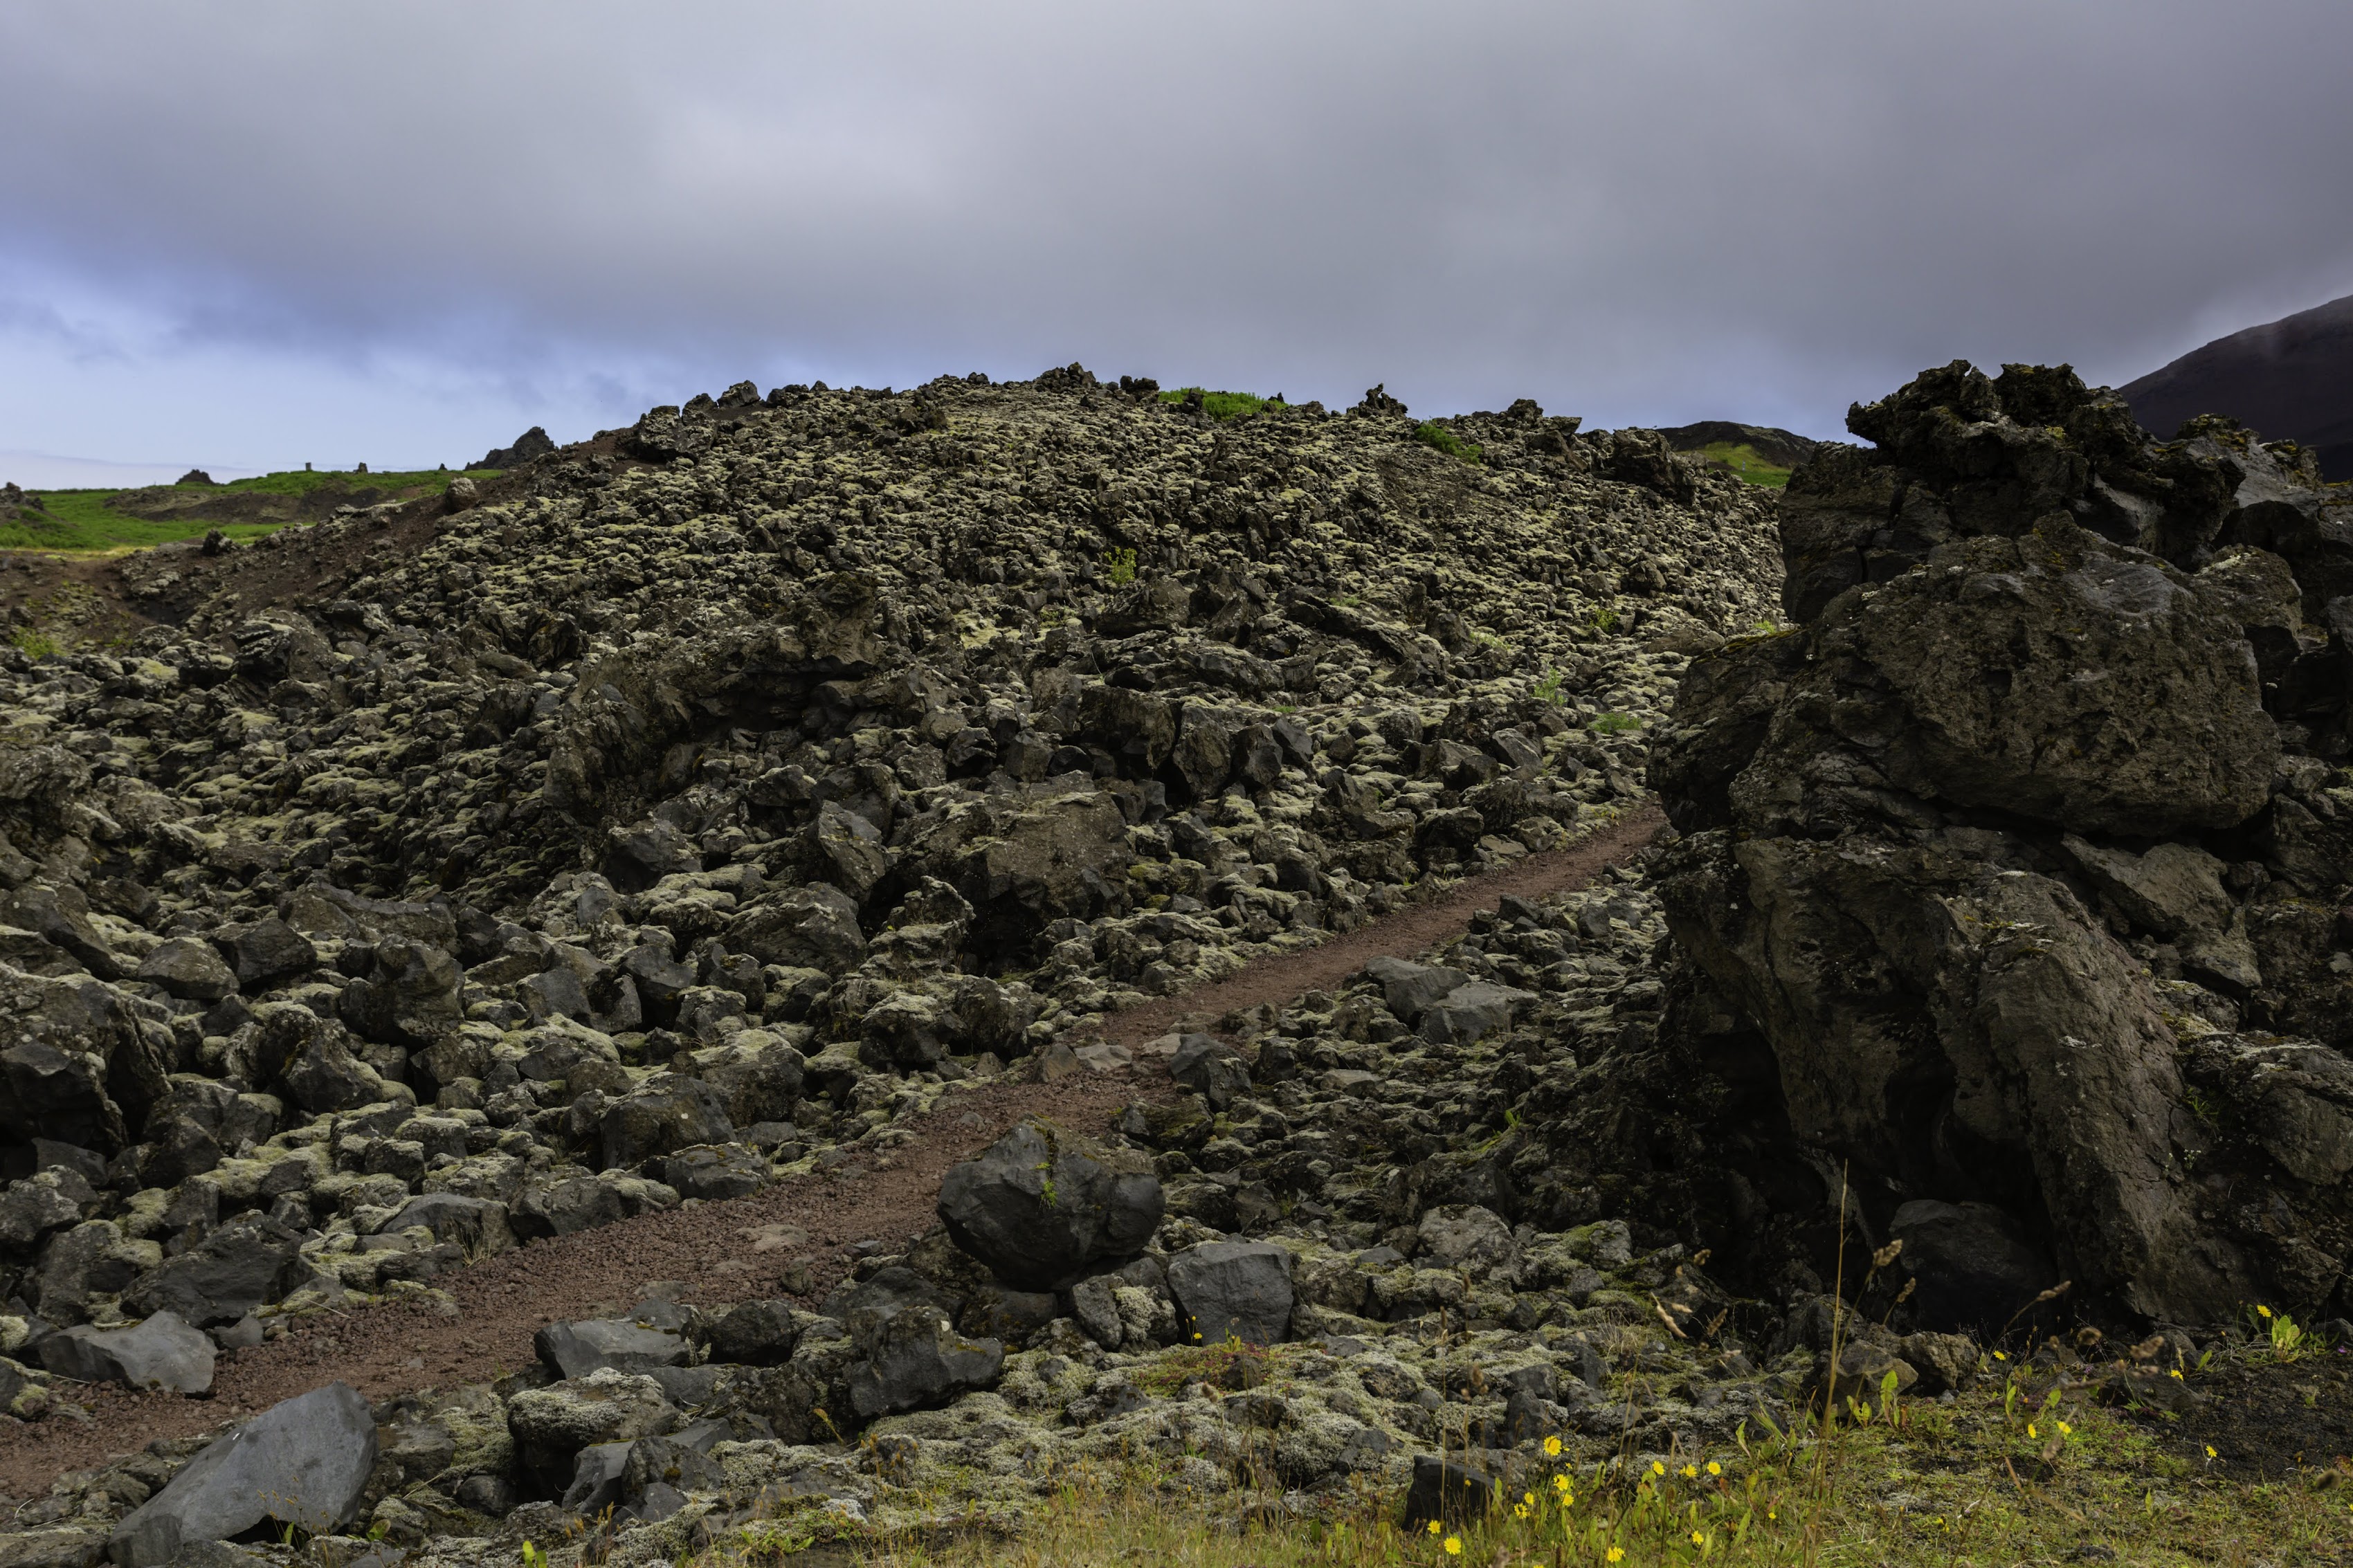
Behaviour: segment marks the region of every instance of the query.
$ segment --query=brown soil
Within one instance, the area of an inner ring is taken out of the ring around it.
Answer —
[[[1492,909],[1504,894],[1535,900],[1584,886],[1609,866],[1624,862],[1667,822],[1658,803],[1647,798],[1609,823],[1568,845],[1469,879],[1362,927],[1312,947],[1256,961],[1224,981],[1122,1011],[1111,1019],[1107,1038],[1131,1047],[1181,1027],[1206,1028],[1228,1014],[1268,1004],[1281,1005],[1308,992],[1335,987],[1377,955],[1409,956],[1424,952],[1465,928],[1473,910]]]
[[[0,1495],[37,1496],[61,1473],[102,1463],[150,1441],[196,1434],[339,1378],[377,1400],[401,1392],[487,1382],[533,1362],[533,1333],[548,1322],[626,1310],[659,1284],[681,1282],[681,1300],[723,1302],[778,1295],[786,1266],[807,1264],[818,1300],[846,1273],[856,1243],[899,1252],[931,1226],[944,1173],[1032,1114],[1086,1130],[1103,1129],[1124,1105],[1175,1093],[1167,1078],[1142,1063],[1115,1072],[1023,1082],[1008,1076],[950,1089],[900,1149],[878,1155],[859,1151],[839,1166],[728,1202],[708,1203],[533,1244],[438,1279],[455,1308],[407,1302],[293,1321],[281,1339],[221,1357],[211,1397],[193,1400],[104,1385],[60,1385],[89,1410],[87,1421],[60,1415],[0,1431]],[[1116,1014],[1106,1034],[1114,1043],[1141,1044],[1178,1026],[1334,986],[1377,955],[1424,952],[1506,893],[1534,899],[1577,888],[1632,855],[1664,821],[1648,801],[1577,843],[1481,876],[1317,947],[1260,961],[1223,982]]]
[[[2335,1467],[2341,1473],[2353,1463],[2353,1396],[2345,1385],[2353,1349],[2316,1348],[2290,1363],[2252,1364],[2233,1360],[2207,1373],[2192,1373],[2188,1381],[2201,1403],[2177,1416],[2138,1408],[2133,1413],[2164,1447],[2200,1473],[2242,1479],[2286,1480],[2306,1468]]]

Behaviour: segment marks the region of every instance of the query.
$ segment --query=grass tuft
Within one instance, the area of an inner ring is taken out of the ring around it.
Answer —
[[[1412,439],[1467,462],[1475,463],[1482,461],[1482,448],[1479,444],[1464,440],[1445,426],[1433,422],[1423,422],[1413,431]]]
[[[1366,1474],[1314,1496],[1287,1494],[1281,1463],[1238,1461],[1229,1479],[1200,1490],[1201,1468],[1141,1456],[1059,1466],[1035,1501],[986,1512],[956,1499],[957,1477],[943,1471],[885,1491],[866,1523],[842,1525],[828,1542],[843,1561],[917,1568],[1035,1568],[1133,1563],[1192,1568],[1356,1568],[1398,1564],[1652,1568],[1663,1564],[1883,1564],[1909,1568],[2020,1563],[2112,1562],[2168,1565],[2341,1563],[2353,1543],[2353,1514],[2343,1499],[2353,1464],[2316,1465],[2295,1478],[2248,1484],[2179,1460],[2161,1422],[2094,1404],[2088,1389],[2015,1370],[1998,1384],[1983,1377],[1951,1403],[1902,1399],[1886,1388],[1828,1422],[1809,1418],[1787,1435],[1750,1420],[1721,1442],[1602,1455],[1574,1438],[1547,1440],[1503,1458],[1492,1490],[1432,1521],[1405,1517],[1400,1495]],[[694,1568],[771,1568],[829,1533],[806,1513],[736,1532],[694,1558]],[[1260,1460],[1281,1458],[1280,1438]]]
[[[86,552],[143,548],[203,536],[216,526],[231,541],[247,541],[266,536],[285,523],[220,521],[205,519],[153,520],[134,517],[114,510],[109,502],[127,491],[124,487],[40,490],[42,510],[25,510],[0,526],[0,549]],[[374,493],[376,500],[443,492],[459,473],[440,470],[376,473],[308,470],[269,474],[213,486],[130,487],[174,489],[196,495],[254,493],[300,496],[331,486]],[[490,477],[491,470],[480,470],[474,477]]]
[[[1250,394],[1228,391],[1210,391],[1198,387],[1161,391],[1159,397],[1164,404],[1181,405],[1195,397],[1199,399],[1202,411],[1213,420],[1226,421],[1255,415],[1271,404],[1280,404],[1280,400],[1262,397]]]
[[[1792,470],[1773,463],[1746,443],[1713,442],[1700,448],[1698,453],[1710,463],[1726,468],[1740,479],[1764,488],[1781,489],[1786,487]]]

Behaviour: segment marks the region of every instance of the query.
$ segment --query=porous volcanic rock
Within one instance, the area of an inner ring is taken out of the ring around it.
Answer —
[[[264,539],[166,554],[174,620],[118,645],[0,663],[0,1388],[10,1414],[48,1421],[65,1385],[16,1356],[39,1334],[169,1311],[228,1339],[301,1315],[423,1297],[471,1258],[892,1151],[923,1116],[1125,1007],[1355,928],[1454,877],[1514,865],[1630,808],[1686,663],[1775,612],[1778,501],[1631,432],[1585,431],[1529,404],[1441,421],[1480,460],[1442,451],[1384,394],[1346,415],[1279,404],[1233,422],[1069,368],[1018,384],[948,377],[908,392],[734,386],[442,498],[342,500]],[[822,1497],[863,1508],[944,1465],[1000,1500],[1029,1496],[1041,1455],[1184,1454],[1222,1475],[1279,1430],[1282,1470],[1310,1489],[1398,1472],[1441,1431],[1508,1436],[1501,1384],[1466,1382],[1460,1357],[1554,1373],[1549,1402],[1647,1355],[1694,1376],[1721,1339],[1673,1349],[1661,1310],[1734,1333],[1696,1250],[1740,1234],[1721,1162],[1742,1161],[1774,1213],[1817,1215],[1831,1196],[1776,1130],[1762,1081],[1693,1072],[1666,1026],[1692,999],[1662,984],[1664,923],[1646,868],[1581,894],[1488,910],[1396,997],[1377,975],[1220,1022],[1197,1091],[1131,1108],[1097,1161],[1158,1187],[1128,1225],[997,1278],[944,1229],[905,1253],[858,1259],[849,1296],[670,1326],[702,1363],[402,1394],[377,1415],[402,1445],[401,1486],[368,1495],[365,1529],[406,1547],[495,1531],[509,1507],[553,1509],[585,1475],[639,1561],[655,1513]],[[1247,1279],[1227,1294],[1336,1378],[1250,1402],[1160,1396],[1140,1377],[1209,1310],[1192,1265],[1227,1246],[1289,1254],[1288,1317]],[[185,1447],[77,1474],[19,1516],[26,1528],[109,1529],[190,1460]],[[1755,1330],[1756,1365],[1701,1415],[1647,1410],[1638,1441],[1788,1407]],[[2240,926],[2208,905],[2195,867],[2110,868],[2224,952]],[[2325,1117],[2286,1101],[2265,1126],[2311,1170],[2333,1159]],[[2242,924],[2257,957],[2336,940],[2283,905]],[[1828,1288],[1797,1258],[1740,1256],[1778,1302]],[[2270,819],[2284,860],[2326,857],[2336,818]],[[2231,589],[2293,638],[2259,574]],[[1574,1438],[1615,1447],[1629,1417],[1591,1413]]]
[[[1736,640],[1695,661],[1651,772],[1683,834],[1662,885],[1673,933],[1728,1035],[1753,1030],[1771,1054],[1791,1131],[1848,1161],[1870,1226],[1977,1212],[1986,1242],[1937,1243],[1958,1221],[1921,1228],[1921,1307],[1974,1327],[2039,1279],[2067,1279],[2081,1297],[2157,1321],[2210,1322],[2258,1297],[2330,1312],[2351,1234],[2335,1174],[2353,965],[2341,957],[2353,845],[2347,708],[2353,513],[2292,444],[2267,447],[2225,420],[2195,422],[2170,443],[2148,438],[2113,395],[2059,370],[2011,365],[1994,378],[1956,363],[1849,416],[1875,449],[1829,446],[1792,476],[1783,518],[1791,630]]]

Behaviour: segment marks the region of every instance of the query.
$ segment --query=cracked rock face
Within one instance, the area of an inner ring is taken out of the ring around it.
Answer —
[[[1662,887],[1674,936],[1736,1030],[1753,1030],[1772,1055],[1793,1132],[1854,1163],[1865,1207],[1982,1209],[2010,1248],[2043,1249],[2079,1292],[2151,1320],[2207,1322],[2257,1297],[2333,1311],[2348,1243],[2333,1131],[2342,1091],[2327,1064],[2345,1042],[2347,883],[2353,880],[2343,594],[2353,567],[2353,512],[2290,444],[2266,447],[2226,422],[2200,421],[2161,444],[2066,372],[2013,365],[1993,379],[1957,363],[1850,416],[1877,451],[1829,447],[1791,478],[1784,535],[1796,631],[1730,644],[1696,663],[1651,772],[1683,834]],[[1988,1269],[2019,1294],[2040,1271],[2016,1262]],[[2270,1043],[2267,1032],[2317,1034],[2318,1042]]]

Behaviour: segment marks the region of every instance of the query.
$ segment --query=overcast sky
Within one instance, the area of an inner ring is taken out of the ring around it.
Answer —
[[[1022,378],[1060,363],[1345,405],[1377,380],[1421,413],[1497,407],[1520,395],[1604,426],[1732,417],[1835,436],[1846,407],[1947,359],[2073,361],[2093,380],[2125,381],[2215,335],[2353,291],[2353,6],[2345,0],[1644,0],[1602,4],[764,4],[82,3],[0,8],[0,479],[108,484],[159,469],[459,465],[535,423],[565,441],[734,380],[909,385],[947,371]]]

